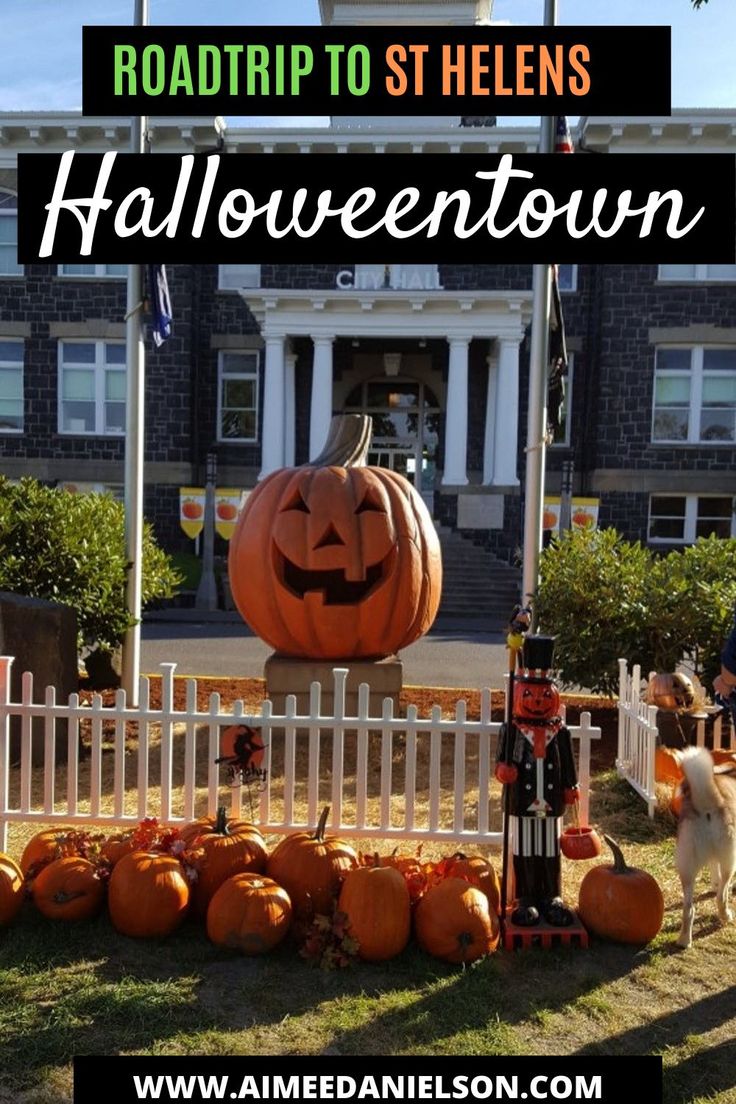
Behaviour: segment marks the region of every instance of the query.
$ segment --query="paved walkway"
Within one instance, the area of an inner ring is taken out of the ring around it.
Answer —
[[[270,649],[237,618],[226,614],[195,621],[183,620],[183,610],[178,617],[145,621],[142,630],[141,669],[147,673],[155,672],[160,662],[176,662],[178,674],[239,677],[260,677]],[[418,642],[402,651],[405,684],[447,687],[502,687],[507,660],[503,636],[499,633],[482,632],[472,625],[454,622],[443,625]],[[184,616],[193,617],[192,610]]]

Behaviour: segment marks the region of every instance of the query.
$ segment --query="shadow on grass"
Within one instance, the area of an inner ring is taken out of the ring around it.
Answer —
[[[227,1053],[228,1035],[305,1018],[293,1052],[304,1053],[333,1043],[342,1054],[376,1054],[438,1048],[457,1052],[451,1037],[470,1033],[467,1053],[515,1053],[514,1025],[526,1019],[535,1006],[557,1009],[590,989],[631,970],[632,952],[615,947],[602,965],[577,952],[536,952],[491,957],[464,971],[444,966],[413,948],[384,966],[355,965],[346,971],[323,972],[298,959],[289,944],[265,958],[248,959],[219,950],[209,943],[202,928],[189,921],[167,941],[132,940],[116,934],[106,916],[85,924],[56,926],[29,909],[5,935],[0,950],[0,1084],[7,1089],[27,1089],[43,1080],[50,1068],[69,1063],[74,1054],[107,1054],[182,1046],[170,1040],[206,1032],[223,1033],[215,1045]]]
[[[691,1039],[719,1029],[726,1024],[736,1022],[736,985],[696,1001],[684,1008],[674,1011],[631,1029],[609,1036],[604,1043],[592,1043],[578,1049],[574,1054],[587,1057],[602,1054],[621,1055],[659,1053],[671,1048],[689,1045]],[[698,1086],[698,1095],[704,1098],[736,1087],[736,1043],[732,1038],[712,1046],[697,1048],[693,1054],[684,1057],[664,1072],[665,1104],[688,1104],[693,1098],[693,1086]]]

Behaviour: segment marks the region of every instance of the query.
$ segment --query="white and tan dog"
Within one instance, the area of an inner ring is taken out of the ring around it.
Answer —
[[[685,948],[691,946],[694,911],[693,896],[695,879],[702,868],[709,865],[720,919],[723,925],[734,918],[729,905],[731,880],[736,870],[736,769],[726,766],[715,768],[710,752],[703,748],[689,748],[684,753],[682,763],[686,781],[682,784],[683,802],[678,827],[676,851],[676,866],[683,886],[683,907],[682,924],[677,944]]]

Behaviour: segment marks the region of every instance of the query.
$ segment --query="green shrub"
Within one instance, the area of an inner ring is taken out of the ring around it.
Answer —
[[[618,657],[626,657],[633,662],[642,662],[643,670],[649,661],[644,655],[648,609],[647,591],[652,557],[646,548],[622,540],[614,529],[567,531],[544,550],[540,564],[540,585],[536,605],[540,628],[556,636],[555,660],[562,680],[567,684],[588,687],[596,692],[614,693],[618,686]]]
[[[0,475],[0,589],[28,596],[52,600],[73,607],[77,613],[80,645],[97,645],[106,650],[115,649],[132,622],[125,606],[126,570],[123,505],[109,495],[73,494],[44,486],[29,477],[14,485]],[[155,599],[172,596],[180,580],[168,556],[157,544],[150,525],[145,523],[143,537],[142,600],[144,605]]]
[[[736,540],[710,536],[699,540],[682,551],[674,551],[655,563],[652,593],[651,620],[656,629],[657,646],[656,657],[658,670],[672,670],[684,656],[690,660],[696,673],[709,685],[720,669],[720,653],[723,642],[731,630],[736,599]]]
[[[709,683],[718,671],[721,644],[730,629],[736,597],[736,541],[701,537],[693,546],[658,557],[641,544],[624,541],[614,529],[568,531],[543,552],[540,565],[540,585],[536,604],[540,628],[556,636],[556,659],[562,680],[567,684],[587,687],[596,692],[616,693],[618,685],[618,657],[640,665],[644,675],[651,670],[672,671],[684,658],[691,662],[696,673]]]

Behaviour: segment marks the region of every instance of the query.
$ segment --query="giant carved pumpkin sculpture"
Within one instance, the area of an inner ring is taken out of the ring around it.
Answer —
[[[262,481],[250,496],[230,543],[229,572],[232,594],[240,613],[257,634],[281,654],[316,659],[375,657],[388,655],[416,640],[430,628],[438,609],[441,586],[441,561],[438,537],[424,502],[408,481],[394,471],[361,466],[370,435],[370,420],[357,415],[334,420],[328,445],[318,459],[303,467],[278,470]]]

